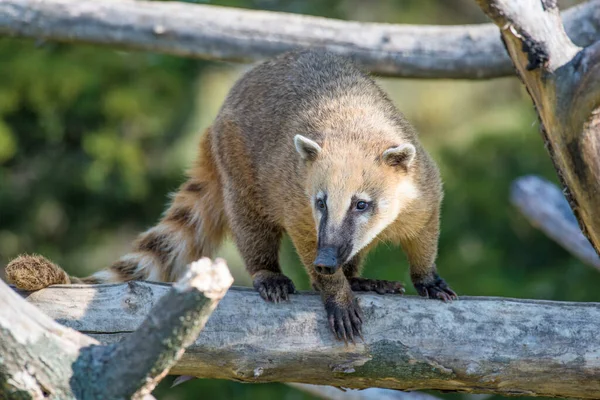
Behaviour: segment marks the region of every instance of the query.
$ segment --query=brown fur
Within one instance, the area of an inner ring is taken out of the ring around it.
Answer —
[[[133,279],[173,281],[182,275],[187,264],[203,256],[211,256],[229,230],[258,289],[265,299],[279,301],[295,291],[292,282],[281,273],[278,257],[281,237],[285,232],[289,235],[316,288],[321,291],[332,329],[343,339],[360,333],[362,316],[351,289],[400,292],[398,283],[358,278],[365,253],[382,240],[401,245],[409,259],[412,279],[420,294],[446,299],[454,294],[437,275],[435,265],[439,232],[439,212],[443,195],[441,181],[436,165],[419,143],[416,132],[373,81],[347,61],[322,52],[300,51],[282,55],[255,67],[241,78],[232,89],[212,126],[202,138],[197,160],[159,224],[139,236],[132,251],[109,268],[94,275],[100,281],[123,281]],[[350,221],[354,231],[347,241],[354,254],[332,275],[317,273],[313,265],[321,241],[347,235],[339,228],[344,220]],[[364,195],[373,196],[376,209],[367,217],[348,213],[351,198]],[[317,232],[322,215],[315,207],[315,196],[328,187],[328,235]],[[45,269],[44,283],[66,283],[69,279],[55,266]],[[295,145],[296,134],[309,141],[308,147]],[[29,279],[34,271],[22,269],[27,278],[16,278],[21,284]],[[411,152],[393,151],[407,146]]]
[[[87,284],[96,284],[100,282],[92,277],[84,278],[77,278],[71,277],[61,268],[44,257],[39,255],[28,255],[24,254],[14,259],[6,266],[5,270],[8,281],[20,289],[30,291],[36,291],[51,285],[62,284],[82,283]]]

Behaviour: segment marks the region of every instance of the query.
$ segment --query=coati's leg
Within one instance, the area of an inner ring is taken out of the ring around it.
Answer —
[[[353,292],[364,292],[373,291],[379,294],[393,293],[402,294],[405,292],[402,282],[365,278],[359,276],[362,268],[362,263],[366,252],[361,251],[342,267],[345,275],[347,278]]]
[[[248,203],[237,199],[233,189],[230,193],[226,207],[229,216],[230,226],[233,238],[244,261],[246,268],[253,280],[253,285],[264,300],[278,302],[289,299],[288,295],[295,292],[294,284],[288,277],[282,274],[278,259],[281,238],[283,233],[281,228],[271,223],[259,214],[254,212],[249,208]]]
[[[364,279],[359,277],[360,273],[362,269],[362,258],[361,254],[356,254],[352,259],[342,266],[344,274],[349,282],[353,291],[369,291],[367,290],[362,290],[357,287],[356,289],[352,286],[352,282]],[[315,291],[320,291],[316,281],[312,281],[312,286]]]
[[[339,268],[333,275],[325,275],[317,273],[313,265],[316,253],[317,243],[316,239],[310,232],[296,231],[292,228],[287,231],[311,280],[313,288],[320,292],[327,315],[330,328],[338,340],[353,341],[355,335],[362,336],[362,328],[363,316],[362,311],[352,291],[342,268]],[[290,224],[290,228],[301,224]]]
[[[445,301],[457,299],[457,295],[438,274],[436,269],[435,260],[437,256],[437,251],[439,235],[439,219],[436,213],[429,221],[419,235],[413,238],[406,238],[401,240],[401,245],[407,256],[410,266],[411,279],[416,290],[422,297],[435,298]]]
[[[352,291],[349,283],[341,267],[333,275],[327,275],[319,274],[312,268],[307,268],[314,286],[319,289],[327,315],[330,328],[338,340],[350,341],[355,342],[355,335],[362,337],[362,325],[364,317],[361,309]]]

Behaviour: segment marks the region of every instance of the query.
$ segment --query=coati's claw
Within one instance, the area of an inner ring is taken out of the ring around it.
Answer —
[[[458,299],[457,295],[447,284],[443,279],[436,275],[435,279],[430,283],[414,283],[415,288],[419,294],[424,297],[442,300],[442,301],[447,302]]]
[[[333,299],[328,299],[325,303],[325,308],[327,313],[329,325],[332,332],[335,336],[337,340],[343,340],[347,345],[349,340],[356,345],[355,336],[359,337],[364,341],[362,331],[363,313],[356,299],[353,299],[349,305],[340,304]]]
[[[348,278],[352,291],[356,292],[363,291],[373,291],[379,294],[384,294],[388,293],[397,294],[402,294],[405,292],[405,288],[401,282],[393,281],[371,279],[359,277],[351,277],[353,278]]]
[[[268,271],[259,273],[255,275],[253,283],[254,288],[258,291],[260,295],[264,300],[278,303],[282,301],[289,301],[289,294],[295,293],[295,287],[292,281],[285,275]]]

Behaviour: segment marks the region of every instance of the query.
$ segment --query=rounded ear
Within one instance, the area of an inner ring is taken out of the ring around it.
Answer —
[[[294,138],[295,147],[297,151],[304,160],[310,161],[314,161],[322,150],[320,146],[316,142],[301,135],[296,135]]]
[[[394,147],[388,149],[383,152],[382,158],[385,163],[390,166],[403,168],[405,171],[409,168],[415,157],[416,153],[416,149],[412,144],[408,143],[409,144],[404,144]]]

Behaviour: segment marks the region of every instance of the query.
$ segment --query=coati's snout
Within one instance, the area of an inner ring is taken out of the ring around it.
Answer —
[[[334,247],[324,247],[319,249],[318,250],[317,255],[314,264],[316,272],[326,275],[330,275],[335,273],[339,267],[338,249]]]
[[[345,261],[348,258],[350,246],[320,246],[317,251],[317,255],[314,262],[315,271],[320,274],[328,275],[334,274]]]

